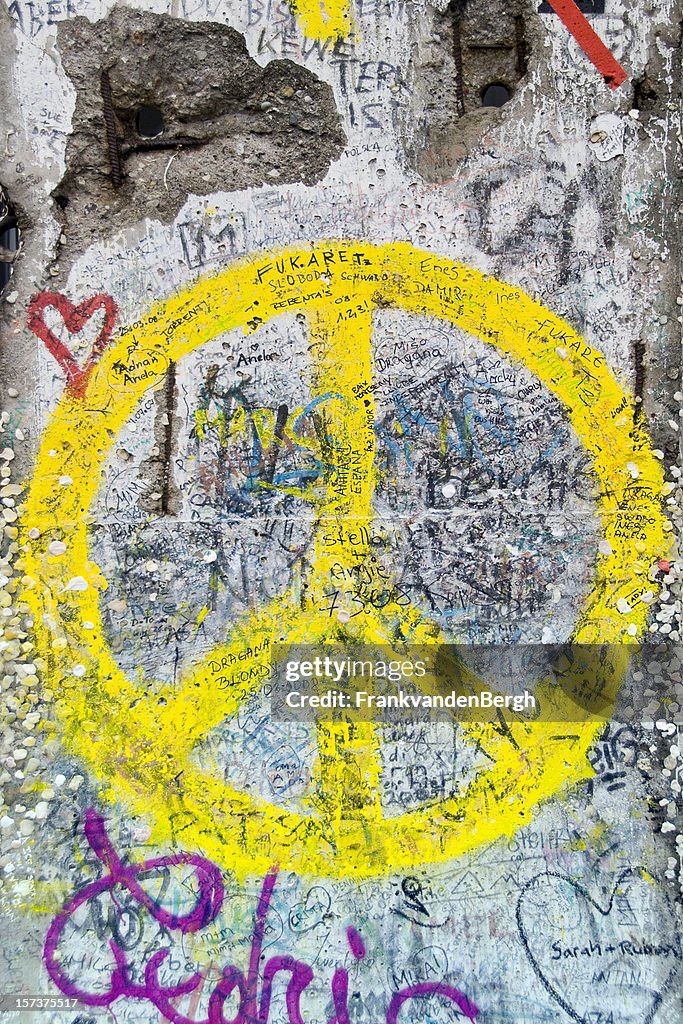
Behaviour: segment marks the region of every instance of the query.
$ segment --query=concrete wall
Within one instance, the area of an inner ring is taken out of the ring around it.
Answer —
[[[680,5],[674,0],[607,0],[579,5],[628,78],[612,89],[549,4],[528,0],[437,3],[397,0],[289,4],[267,0],[195,0],[112,6],[93,0],[15,0],[1,11],[4,228],[19,224],[20,250],[3,234],[10,277],[2,295],[2,681],[0,859],[3,875],[2,992],[77,999],[73,1006],[23,1009],[40,1020],[205,1021],[268,1019],[312,1024],[450,1020],[676,1024],[680,1019],[681,584],[675,537],[680,531]],[[273,721],[268,692],[273,644],[338,642],[350,636],[410,652],[406,645],[604,643],[602,720],[583,721],[561,697],[541,722],[330,724]],[[623,683],[622,646],[642,638],[650,645]],[[490,85],[508,91],[503,107],[482,105]],[[147,109],[161,113],[163,131],[144,134]]]

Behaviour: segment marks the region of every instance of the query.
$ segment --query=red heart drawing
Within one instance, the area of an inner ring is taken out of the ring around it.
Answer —
[[[67,380],[66,388],[75,396],[81,398],[84,394],[89,376],[104,350],[111,340],[119,309],[112,297],[105,293],[100,293],[90,297],[77,306],[61,293],[40,292],[32,299],[28,309],[28,327],[44,344],[66,374]],[[81,367],[69,349],[55,335],[44,321],[44,310],[49,307],[57,309],[64,321],[67,330],[72,334],[79,333],[97,310],[104,309],[104,322],[85,363]]]

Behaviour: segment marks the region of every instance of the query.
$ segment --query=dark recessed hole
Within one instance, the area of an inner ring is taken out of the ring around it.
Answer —
[[[60,194],[55,194],[54,197],[55,202],[60,209],[66,209],[69,203],[69,200],[67,196]]]
[[[138,110],[136,117],[136,126],[139,136],[146,138],[153,138],[158,136],[164,132],[164,122],[162,112],[157,106],[145,105]]]
[[[20,234],[15,213],[0,189],[0,292],[4,290],[10,280],[12,272],[12,255],[18,251],[20,243]]]
[[[501,83],[491,83],[482,91],[482,105],[492,107],[501,107],[511,99],[511,91],[508,87]]]
[[[656,107],[658,99],[658,94],[653,83],[646,74],[634,82],[634,108],[645,112],[653,110]]]

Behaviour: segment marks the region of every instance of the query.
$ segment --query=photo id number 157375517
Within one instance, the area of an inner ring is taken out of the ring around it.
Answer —
[[[75,1009],[79,1004],[77,999],[60,995],[41,996],[21,994],[0,994],[0,1012],[4,1013],[22,1011],[69,1011]]]

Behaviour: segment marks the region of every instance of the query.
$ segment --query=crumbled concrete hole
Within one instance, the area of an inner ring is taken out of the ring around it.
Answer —
[[[20,231],[16,214],[2,186],[0,186],[0,295],[7,290],[11,277],[13,264],[20,247]]]
[[[431,9],[429,26],[423,27],[412,55],[410,72],[414,90],[413,104],[405,123],[413,126],[412,133],[406,137],[406,153],[410,165],[429,181],[442,181],[451,176],[456,166],[479,141],[488,128],[504,117],[504,106],[484,105],[484,98],[491,86],[502,86],[513,96],[527,72],[537,20],[526,0],[452,0],[442,13]]]
[[[311,184],[321,179],[345,142],[330,87],[290,60],[275,60],[263,69],[249,56],[243,37],[236,30],[217,23],[192,23],[158,14],[115,8],[107,18],[93,24],[81,17],[59,23],[58,45],[63,65],[77,92],[72,131],[66,153],[67,170],[53,197],[63,212],[68,248],[80,251],[97,237],[147,216],[171,220],[189,194],[295,181]],[[151,138],[140,132],[142,109],[157,108],[163,121],[163,131]]]
[[[165,126],[162,112],[158,107],[149,105],[143,105],[138,111],[136,118],[136,129],[141,138],[155,138],[164,133]]]
[[[482,96],[482,106],[487,107],[502,107],[511,97],[511,91],[505,84],[494,82],[485,87]]]
[[[657,91],[655,81],[654,83],[647,73],[635,80],[633,88],[634,94],[633,107],[638,110],[647,113],[651,112],[656,109],[659,104],[659,95]]]

